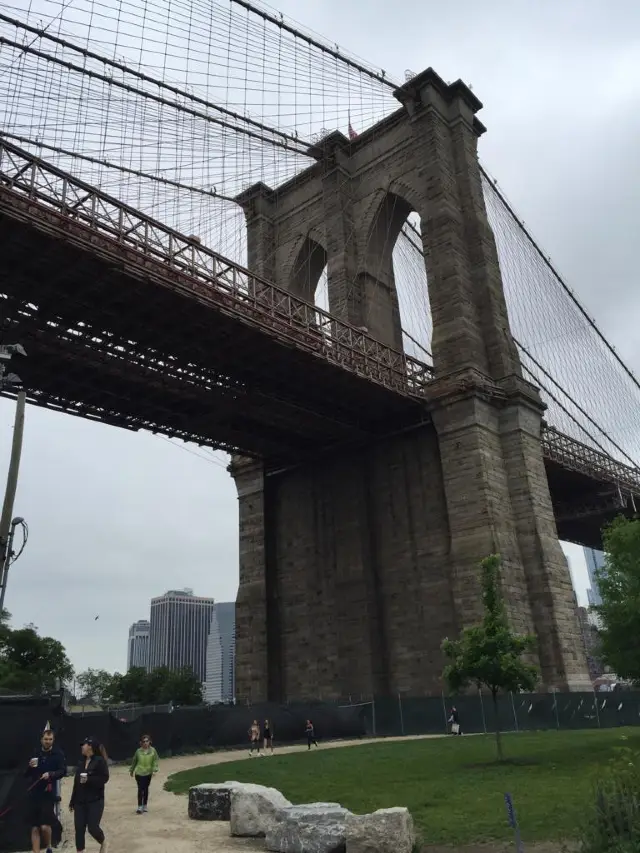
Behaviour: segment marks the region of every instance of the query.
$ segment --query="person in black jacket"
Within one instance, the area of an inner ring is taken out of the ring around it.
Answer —
[[[66,775],[66,761],[63,752],[54,745],[54,733],[47,727],[43,733],[40,746],[34,753],[25,772],[29,786],[27,815],[31,833],[32,853],[40,853],[42,843],[46,848],[47,853],[51,853],[52,837],[52,826],[57,824],[55,809],[57,797],[57,782]]]
[[[82,756],[76,769],[69,809],[74,812],[75,840],[78,853],[84,853],[86,830],[101,845],[99,853],[105,853],[106,849],[105,836],[100,824],[104,809],[104,790],[109,778],[106,750],[95,737],[87,737],[82,745]]]

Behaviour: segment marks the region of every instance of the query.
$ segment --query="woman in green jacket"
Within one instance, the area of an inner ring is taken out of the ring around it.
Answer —
[[[151,738],[147,735],[143,735],[140,741],[140,746],[136,751],[133,758],[130,769],[130,775],[135,777],[138,790],[138,806],[136,812],[138,814],[146,813],[148,803],[149,789],[152,777],[158,770],[158,766],[159,760],[157,752],[151,744]]]

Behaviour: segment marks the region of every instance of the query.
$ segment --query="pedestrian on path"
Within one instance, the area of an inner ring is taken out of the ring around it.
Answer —
[[[97,738],[87,737],[81,746],[82,756],[76,769],[69,808],[74,814],[76,850],[80,853],[84,853],[86,831],[100,844],[100,853],[106,853],[106,842],[104,833],[100,826],[104,808],[104,788],[109,779],[109,773],[106,751]]]
[[[254,720],[249,730],[250,742],[251,744],[249,756],[252,757],[255,749],[259,758],[260,754],[260,745],[261,735],[260,726],[257,720]]]
[[[159,770],[159,758],[157,752],[153,746],[149,735],[143,735],[140,741],[140,746],[134,754],[130,768],[130,775],[135,778],[137,784],[138,796],[136,813],[140,814],[148,812],[148,805],[149,789],[153,775]]]
[[[55,813],[58,783],[66,774],[66,760],[61,750],[55,746],[53,733],[48,722],[41,738],[40,746],[34,753],[25,772],[30,788],[28,796],[28,820],[31,832],[32,853],[40,853],[42,844],[48,853],[52,852],[52,828],[59,823]]]
[[[461,735],[462,733],[460,722],[459,714],[456,707],[452,707],[450,715],[448,722],[450,723],[451,727],[451,733],[454,735]]]
[[[263,728],[264,748],[265,754],[269,748],[271,753],[273,756],[273,730],[269,720],[265,720]]]
[[[318,744],[315,735],[314,725],[313,725],[312,721],[308,720],[306,722],[305,730],[307,738],[308,750],[310,750],[312,743],[318,748]]]

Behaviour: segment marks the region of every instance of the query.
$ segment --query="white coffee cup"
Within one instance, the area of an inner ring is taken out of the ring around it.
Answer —
[[[87,782],[88,774],[86,773],[81,773],[80,776],[80,780],[81,784],[85,784]]]
[[[29,763],[30,767],[34,768],[38,766],[38,758],[35,758],[35,757],[31,759]]]

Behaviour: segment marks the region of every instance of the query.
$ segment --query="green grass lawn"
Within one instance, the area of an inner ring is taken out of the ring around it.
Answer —
[[[524,842],[574,838],[581,819],[591,802],[591,786],[596,769],[614,756],[616,747],[628,747],[640,752],[640,728],[565,732],[522,733],[507,736],[504,740],[508,764],[496,765],[494,739],[483,736],[380,743],[291,754],[205,766],[176,774],[167,781],[167,789],[181,795],[198,783],[233,780],[263,784],[277,788],[293,802],[336,801],[355,812],[366,813],[382,807],[405,806],[410,809],[423,842],[435,844],[473,843],[514,837],[505,817],[504,792],[512,793]]]

